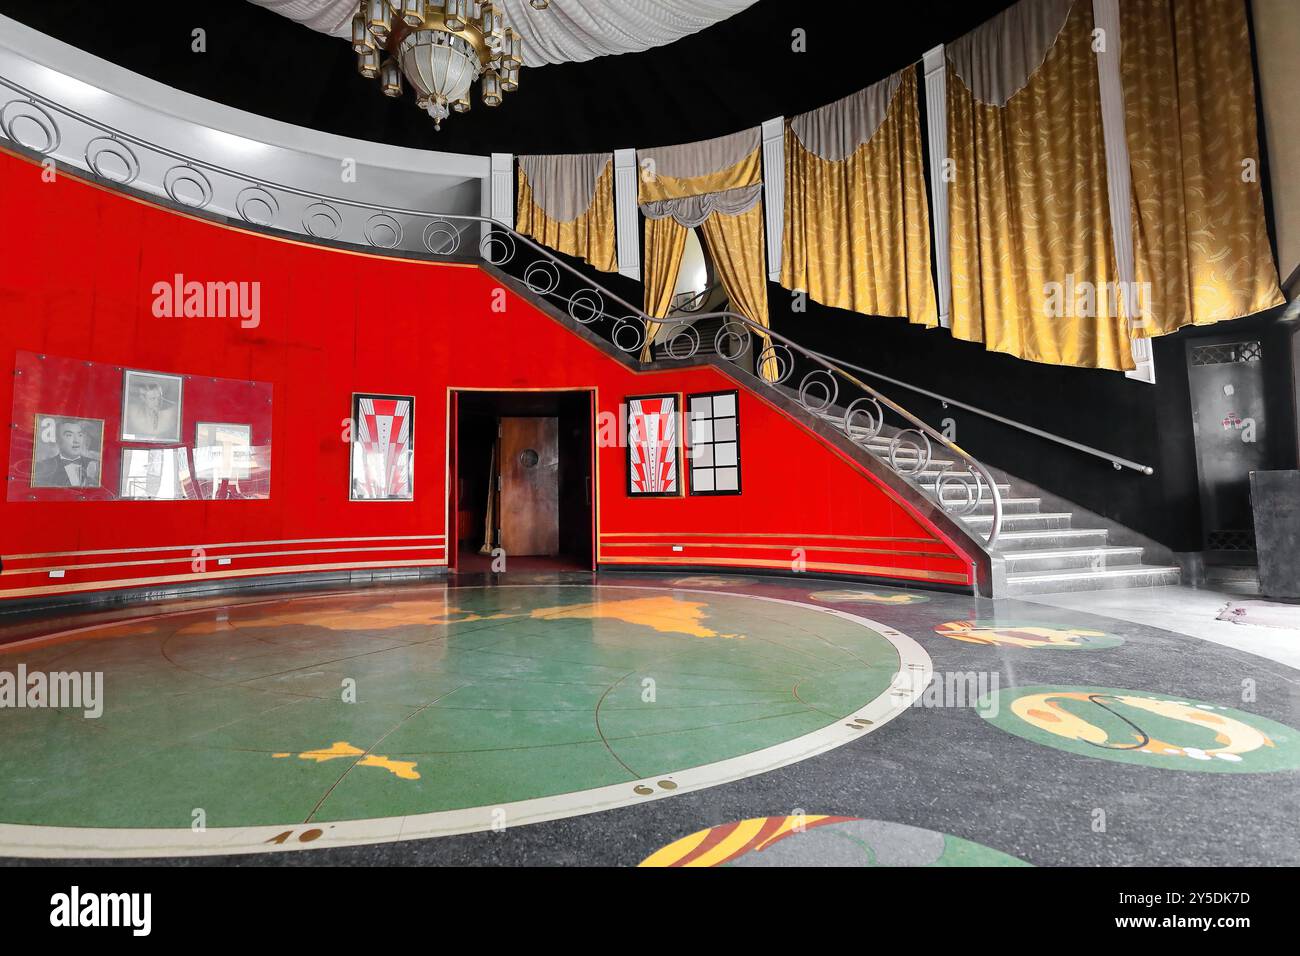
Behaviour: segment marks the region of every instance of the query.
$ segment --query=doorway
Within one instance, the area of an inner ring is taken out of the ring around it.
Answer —
[[[595,500],[593,427],[595,406],[595,391],[518,392],[453,390],[452,395],[451,526],[456,530],[450,551],[452,569],[459,572],[526,570],[594,570]]]
[[[1263,346],[1259,338],[1194,340],[1187,342],[1188,372],[1201,501],[1203,546],[1208,561],[1218,564],[1253,564],[1255,559],[1255,536],[1249,489],[1250,472],[1268,467]]]

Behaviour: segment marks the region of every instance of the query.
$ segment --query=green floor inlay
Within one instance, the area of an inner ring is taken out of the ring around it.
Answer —
[[[370,819],[503,804],[661,777],[782,744],[834,724],[887,693],[901,660],[893,643],[860,620],[804,606],[697,591],[544,585],[299,599],[121,624],[50,646],[0,654],[0,668],[105,672],[103,717],[85,720],[78,710],[7,710],[0,740],[0,823],[76,827],[189,828],[198,809],[210,828]]]

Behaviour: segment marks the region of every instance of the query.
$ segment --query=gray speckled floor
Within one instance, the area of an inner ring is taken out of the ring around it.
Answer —
[[[960,837],[1038,865],[1300,865],[1300,771],[1215,773],[1153,768],[1078,755],[1004,732],[970,707],[915,707],[863,738],[797,764],[728,784],[616,810],[479,834],[349,848],[154,862],[289,865],[332,864],[553,865],[634,865],[659,848],[701,829],[743,819],[797,813],[838,815],[907,824]],[[924,646],[937,672],[995,672],[1002,688],[1035,684],[1105,687],[1154,692],[1228,707],[1300,727],[1300,672],[1273,660],[1155,627],[1038,603],[982,600],[937,592],[913,592],[929,598],[923,604],[834,605],[896,628]],[[973,620],[1090,627],[1124,639],[1118,647],[1089,650],[984,646],[936,634],[935,627],[947,621]],[[840,582],[748,578],[715,588],[806,600],[811,592],[855,589]],[[600,575],[599,583],[666,584],[687,575]],[[907,594],[877,587],[866,589],[883,594]]]

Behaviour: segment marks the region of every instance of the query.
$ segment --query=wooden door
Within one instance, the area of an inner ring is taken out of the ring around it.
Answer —
[[[555,556],[559,551],[559,419],[553,418],[501,418],[501,513],[500,517],[501,545],[508,557],[534,555]]]

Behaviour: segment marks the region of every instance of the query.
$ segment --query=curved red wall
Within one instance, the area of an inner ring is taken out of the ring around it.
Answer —
[[[599,410],[615,414],[626,395],[715,391],[738,386],[714,367],[644,373],[632,372],[510,292],[504,314],[491,308],[501,286],[476,266],[432,264],[338,251],[266,237],[177,214],[62,175],[44,183],[40,166],[0,152],[0,368],[0,414],[12,408],[15,353],[23,350],[152,370],[268,382],[274,386],[272,493],[270,500],[206,502],[0,502],[0,596],[10,598],[281,571],[446,564],[448,389],[596,389]],[[603,564],[670,564],[790,569],[793,549],[803,548],[807,569],[970,586],[972,562],[867,473],[759,396],[741,387],[742,496],[628,499],[625,448],[598,450],[599,561]],[[353,503],[348,500],[348,449],[340,437],[354,391],[416,396],[416,501],[409,503]],[[154,318],[152,286],[178,273],[197,281],[260,281],[261,326],[245,330],[236,319]],[[206,547],[210,563],[201,575],[190,570],[191,548]],[[228,567],[213,566],[221,555],[235,555]],[[50,579],[50,567],[66,568],[66,577]]]

